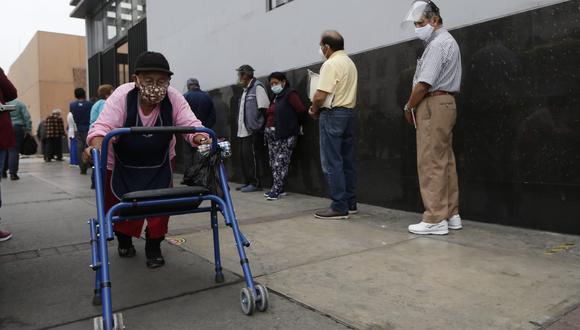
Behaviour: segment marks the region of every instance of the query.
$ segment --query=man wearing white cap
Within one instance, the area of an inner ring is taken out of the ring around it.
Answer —
[[[411,95],[404,109],[405,117],[410,124],[416,126],[417,154],[417,164],[420,190],[425,210],[420,223],[408,226],[409,232],[416,234],[427,234],[446,235],[449,229],[461,229],[462,225],[459,213],[459,197],[455,158],[452,146],[453,129],[457,116],[455,94],[460,91],[461,77],[461,56],[458,44],[448,31],[442,27],[443,21],[438,7],[431,0],[420,0],[413,3],[404,21],[414,23],[416,36],[425,42],[425,49],[417,64]]]

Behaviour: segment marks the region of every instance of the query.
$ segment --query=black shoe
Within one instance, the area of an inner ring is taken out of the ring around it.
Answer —
[[[10,180],[15,181],[20,179],[18,175],[16,174],[11,174],[10,176]]]
[[[121,258],[131,258],[136,256],[136,249],[133,247],[135,246],[132,246],[128,248],[118,248],[118,253]]]
[[[356,214],[358,213],[357,204],[358,203],[355,203],[349,206],[349,210],[348,213],[351,214]]]
[[[328,209],[315,212],[315,217],[319,219],[338,220],[348,219],[350,217],[349,216],[348,212],[344,212],[344,213],[336,211],[331,208]]]
[[[236,186],[236,191],[240,191],[245,188],[249,186],[251,184],[244,184],[244,185],[237,187]]]
[[[165,261],[162,255],[157,256],[159,257],[155,257],[147,258],[146,265],[148,268],[152,269],[161,267],[165,265]]]
[[[160,246],[162,241],[164,240],[164,236],[163,237],[154,239],[150,238],[146,238],[145,250],[146,258],[147,258],[146,265],[149,268],[157,268],[161,267],[166,263],[162,255]]]
[[[57,158],[56,161],[65,161],[61,158]]]
[[[118,232],[115,232],[118,242],[118,253],[120,257],[124,258],[128,258],[135,257],[136,255],[136,250],[132,243],[132,237]]]

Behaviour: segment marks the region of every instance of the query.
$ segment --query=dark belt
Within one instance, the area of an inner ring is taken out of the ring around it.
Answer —
[[[427,93],[426,97],[432,97],[436,96],[449,95],[453,96],[456,94],[454,93],[445,91],[441,91],[437,90],[439,91],[435,91],[428,93]]]
[[[319,108],[320,113],[321,112],[326,111],[330,111],[338,109],[353,110],[354,110],[354,108],[338,107],[333,107],[331,108]]]

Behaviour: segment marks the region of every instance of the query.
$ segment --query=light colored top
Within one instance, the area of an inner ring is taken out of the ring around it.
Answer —
[[[77,130],[76,125],[74,121],[74,117],[72,113],[70,111],[67,116],[67,122],[68,130],[67,128],[68,137],[72,139],[73,138],[75,138],[75,131]]]
[[[102,111],[104,107],[105,103],[105,100],[101,99],[98,100],[98,101],[94,103],[91,109],[90,116],[90,127],[94,126],[93,125],[96,121],[99,115]]]
[[[88,145],[94,137],[104,136],[114,129],[123,127],[126,119],[126,102],[127,94],[136,87],[134,83],[127,83],[118,87],[106,101],[104,108],[98,118],[89,131],[87,139]],[[170,86],[168,89],[168,96],[173,108],[173,125],[178,126],[203,127],[201,121],[196,118],[188,103],[180,92],[176,89]],[[138,110],[140,118],[144,127],[150,127],[154,126],[161,110],[159,104],[148,116],[144,115],[140,106]],[[107,168],[112,170],[114,166],[114,155],[112,145],[109,145]],[[183,137],[193,146],[198,146],[193,141],[195,134],[184,134]],[[170,158],[175,158],[175,137],[173,137],[170,146]]]
[[[358,74],[357,69],[354,63],[346,53],[342,50],[333,53],[323,64],[321,68],[319,81],[317,89],[334,95],[331,105],[332,108],[339,107],[354,109],[356,105],[357,90]]]
[[[31,118],[26,105],[18,99],[13,100],[7,103],[7,104],[16,106],[16,110],[11,112],[10,111],[10,115],[11,121],[13,126],[20,125],[24,127],[25,132],[31,133],[32,129],[32,125]]]
[[[443,91],[455,93],[460,92],[462,70],[460,49],[456,41],[446,29],[441,28],[434,32],[432,37],[429,39],[421,58],[418,60],[415,75],[413,81],[413,87],[420,82],[428,83],[431,86],[428,92],[439,91]]]
[[[240,107],[238,117],[238,129],[237,136],[241,138],[250,136],[251,134],[247,128],[246,128],[244,119],[245,117],[245,100],[248,88],[244,88],[241,98]],[[266,92],[264,88],[260,85],[256,87],[256,98],[258,109],[262,109],[262,108],[266,109],[270,106],[270,101]],[[248,85],[249,86],[251,85],[251,81]]]

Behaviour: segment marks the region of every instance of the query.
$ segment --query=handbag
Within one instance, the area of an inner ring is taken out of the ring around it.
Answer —
[[[20,150],[20,154],[25,155],[33,155],[37,153],[38,145],[34,137],[30,134],[25,134],[25,136],[21,145]]]

